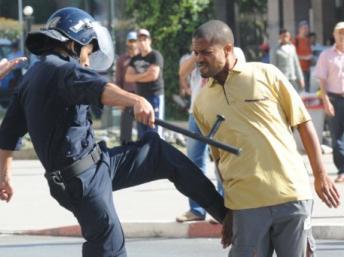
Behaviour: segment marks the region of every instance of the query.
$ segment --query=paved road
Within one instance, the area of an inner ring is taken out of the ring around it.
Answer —
[[[211,257],[226,257],[228,251],[221,249],[218,239],[166,239],[131,239],[127,240],[128,257]],[[0,257],[60,257],[64,256],[77,257],[81,257],[81,247],[82,239],[78,238],[52,237],[22,236],[2,235],[0,238]],[[317,242],[318,248],[317,257],[344,257],[344,241],[326,240],[321,240]]]

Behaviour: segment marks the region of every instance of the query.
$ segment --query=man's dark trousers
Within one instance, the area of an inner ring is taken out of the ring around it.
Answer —
[[[344,97],[340,96],[337,96],[333,94],[329,93],[329,97],[332,104],[334,108],[335,114],[336,115],[329,120],[329,125],[331,136],[333,152],[333,158],[335,166],[338,170],[338,174],[344,174],[344,141],[343,137],[344,131]]]
[[[132,134],[134,119],[132,107],[125,107],[122,112],[121,114],[120,123],[120,141],[121,145],[124,145],[132,141]]]
[[[221,222],[226,214],[222,196],[218,194],[211,181],[207,179],[187,157],[164,141],[154,132],[147,132],[140,141],[125,146],[109,149],[101,145],[102,151],[102,159],[95,165],[76,177],[64,182],[66,189],[62,194],[59,189],[62,181],[49,175],[48,180],[52,196],[62,205],[73,212],[81,226],[82,234],[86,240],[83,246],[83,257],[126,257],[124,237],[119,219],[114,208],[112,191],[137,185],[159,179],[168,179],[175,184],[176,188],[182,193],[197,202]]]

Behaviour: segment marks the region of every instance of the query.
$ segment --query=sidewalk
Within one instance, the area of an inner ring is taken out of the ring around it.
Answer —
[[[179,224],[175,222],[175,217],[188,209],[186,198],[174,189],[173,184],[166,180],[161,180],[139,186],[114,192],[115,205],[127,237],[208,237],[219,236],[221,226],[211,224],[207,222],[197,222],[185,224]],[[14,161],[13,182],[15,193],[10,203],[0,202],[0,234],[11,233],[39,234],[73,236],[81,235],[74,216],[58,205],[56,201],[51,198],[47,184],[43,175],[44,171],[38,161]],[[325,239],[344,239],[344,203],[337,209],[329,209],[315,196],[313,224],[314,233],[316,238]],[[323,155],[324,162],[331,177],[335,177],[335,168],[332,163],[332,155]],[[344,184],[339,184],[338,188],[342,197],[344,197]],[[214,172],[209,172],[209,177],[215,182]],[[305,156],[306,166],[309,167],[308,161]],[[211,164],[208,170],[214,169]]]

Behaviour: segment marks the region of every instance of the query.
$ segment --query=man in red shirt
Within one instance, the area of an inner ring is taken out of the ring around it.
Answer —
[[[310,70],[312,55],[311,42],[309,38],[309,26],[307,21],[301,21],[299,24],[298,29],[298,33],[296,37],[294,42],[300,63],[302,71],[304,76],[305,84],[305,90],[306,92],[310,92]]]

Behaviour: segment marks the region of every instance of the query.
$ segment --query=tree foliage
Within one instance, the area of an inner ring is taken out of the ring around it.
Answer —
[[[14,40],[19,38],[20,36],[20,23],[16,20],[0,17],[0,38],[6,38],[10,40]]]
[[[253,12],[261,13],[265,13],[267,8],[267,0],[241,0],[237,2],[240,4],[240,10],[242,10],[244,12],[248,12],[255,13]]]
[[[134,23],[136,28],[147,28],[152,34],[153,47],[161,52],[164,58],[165,65],[164,70],[166,108],[167,117],[174,118],[180,117],[172,102],[171,97],[172,94],[178,92],[179,87],[178,70],[180,57],[189,51],[191,42],[192,33],[199,25],[213,17],[213,10],[212,1],[208,0],[152,0],[148,1],[134,0],[127,0],[127,15],[133,17]]]
[[[241,0],[237,1],[239,9],[239,14],[237,18],[240,36],[240,46],[244,51],[247,59],[251,61],[254,60],[261,60],[261,53],[259,49],[259,45],[267,39],[267,14],[266,16],[267,8],[267,0]]]

